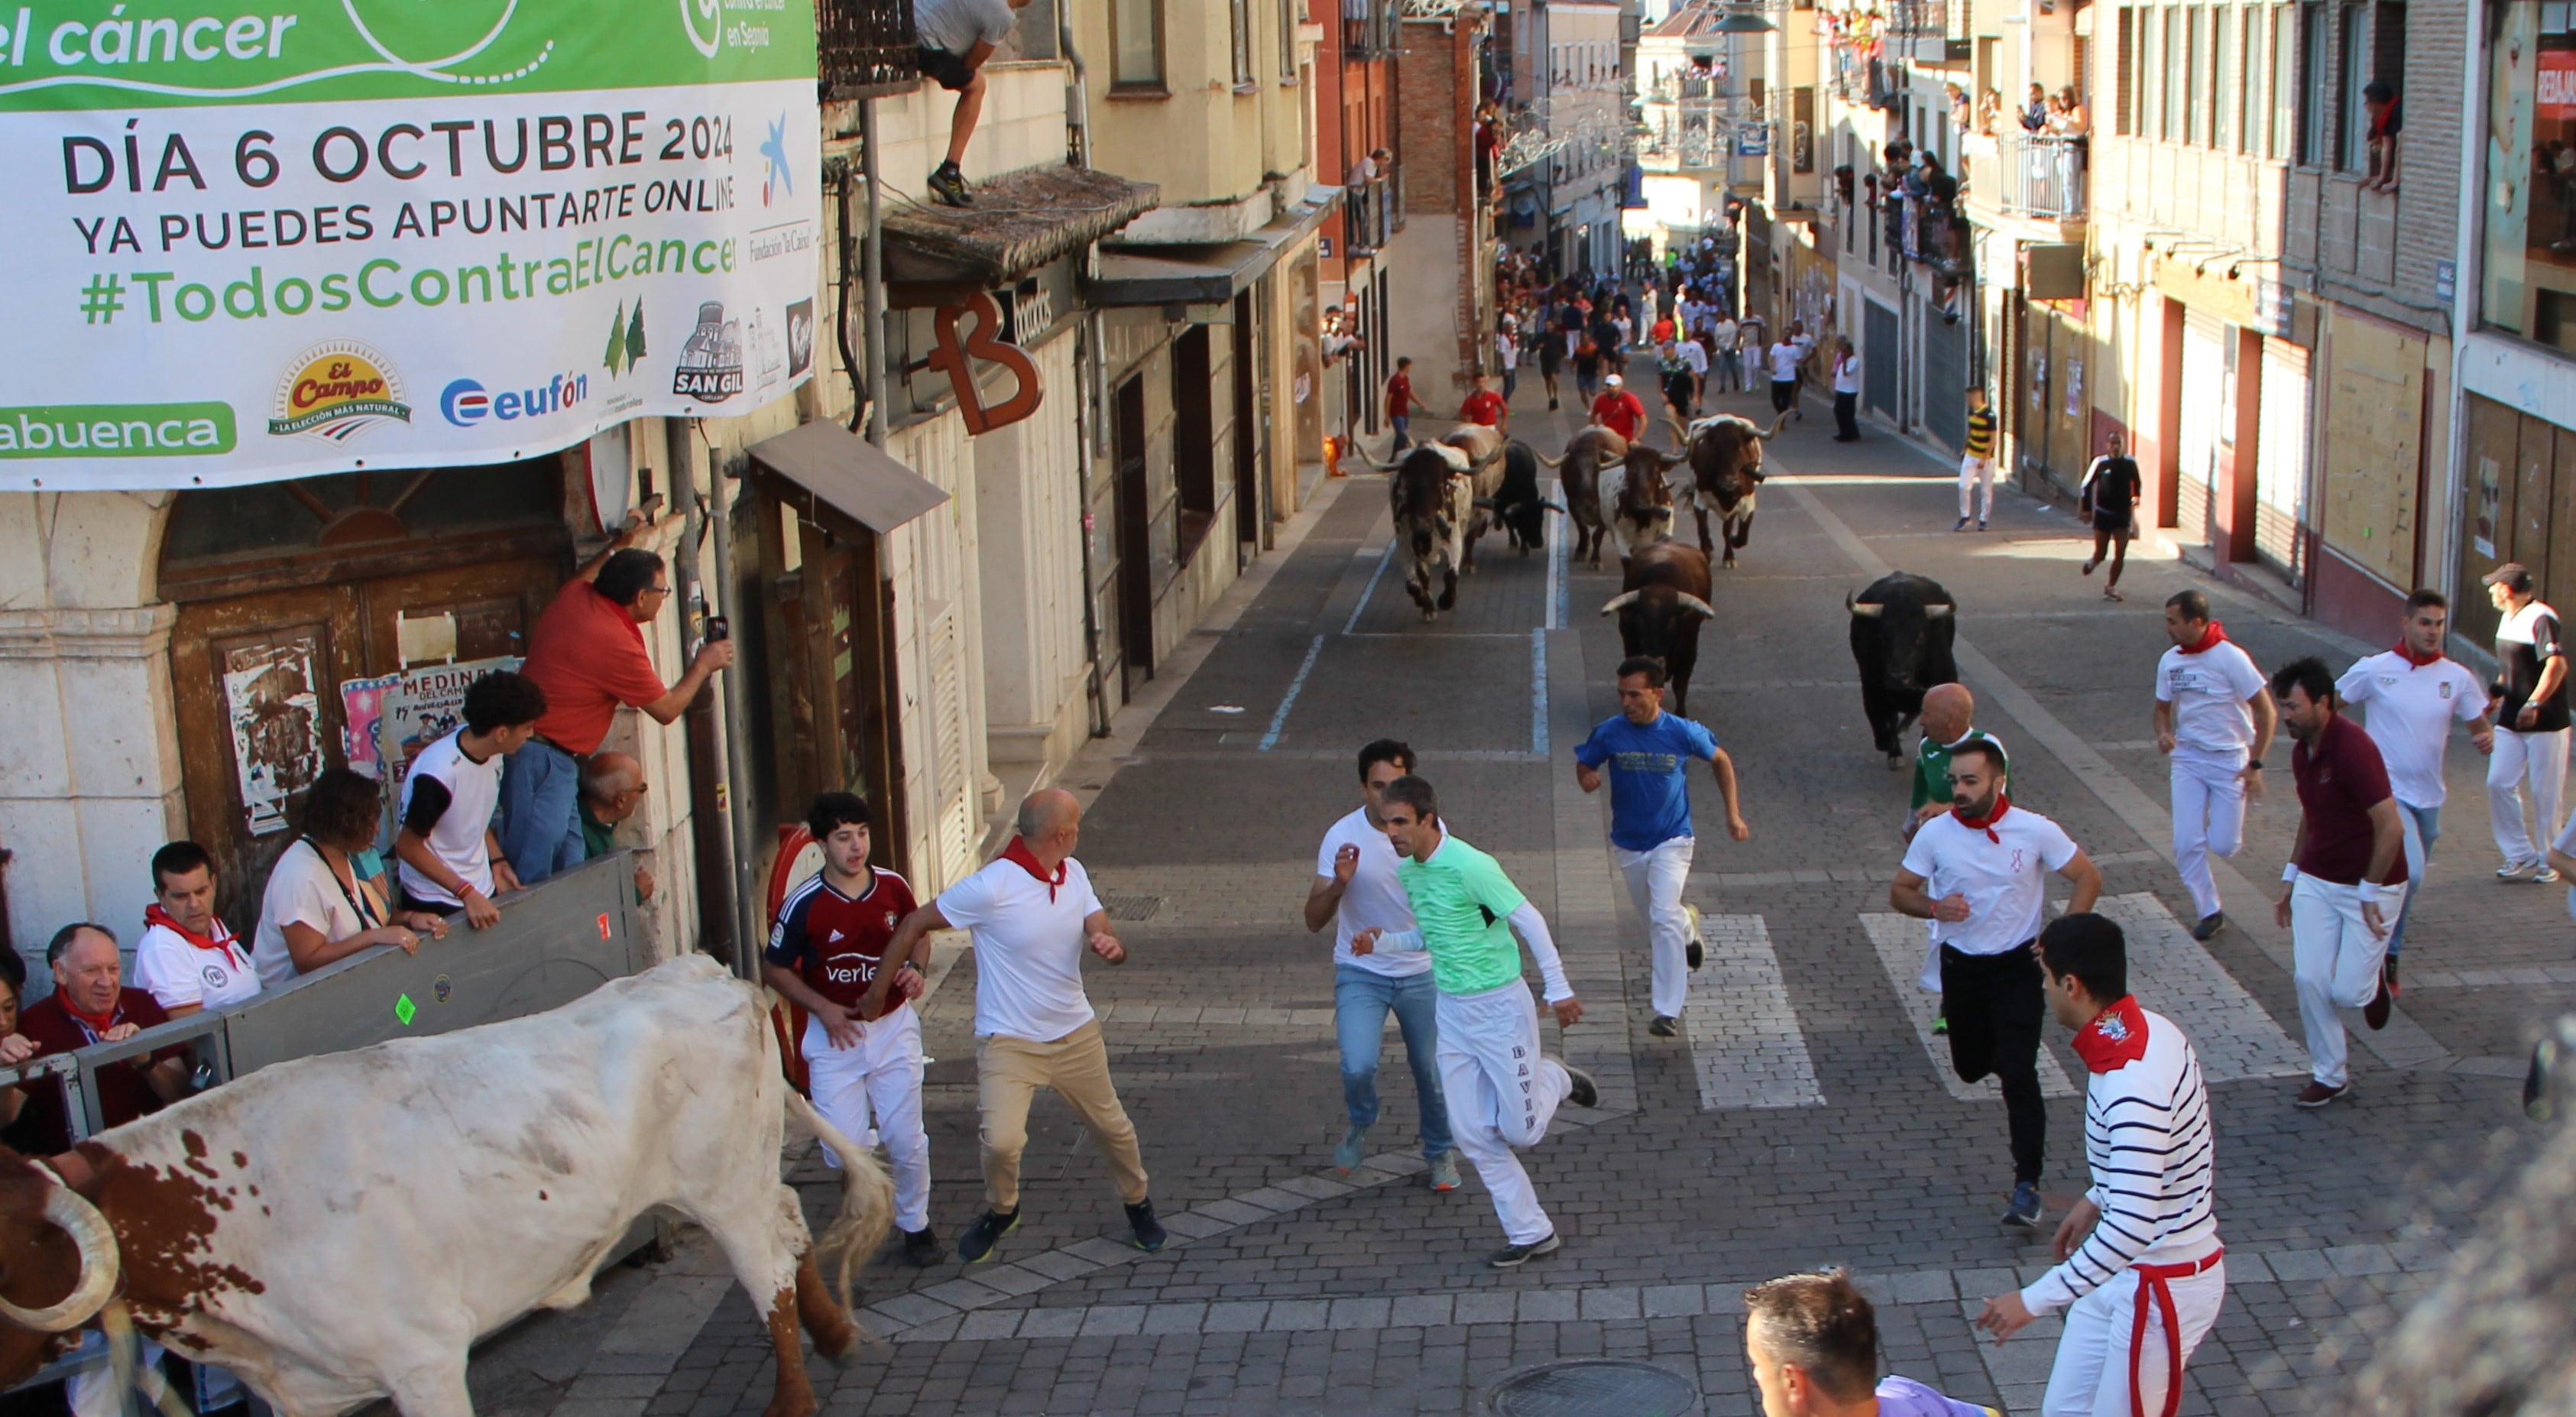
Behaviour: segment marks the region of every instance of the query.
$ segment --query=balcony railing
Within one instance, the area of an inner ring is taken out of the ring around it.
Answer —
[[[919,83],[916,39],[909,0],[820,0],[816,7],[819,78],[824,96],[839,99],[862,98],[907,91]]]
[[[2080,218],[2086,214],[2089,143],[2082,137],[2014,132],[1999,136],[2002,189],[1998,195],[2007,209],[2027,215],[2059,219]]]

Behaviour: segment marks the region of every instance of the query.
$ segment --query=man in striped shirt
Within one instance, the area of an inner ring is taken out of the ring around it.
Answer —
[[[1993,460],[1998,419],[1982,386],[1970,386],[1966,392],[1969,410],[1966,422],[1965,448],[1959,471],[1959,516],[1953,531],[1967,531],[1971,520],[1972,494],[1982,493],[1982,502],[1975,507],[1975,528],[1981,532],[1987,529],[1993,506]]]
[[[2032,1285],[1988,1300],[1977,1322],[2001,1341],[2039,1317],[2065,1309],[2064,1328],[2042,1409],[2046,1417],[2172,1417],[2178,1406],[2183,1366],[2213,1325],[2225,1294],[2225,1267],[2212,1207],[2214,1144],[2201,1068],[2189,1041],[2170,1020],[2141,1008],[2126,987],[2125,941],[2117,925],[2096,914],[2070,912],[2042,931],[2038,944],[2052,1014],[2076,1032],[2073,1046],[2088,1068],[2086,1150],[2094,1182],[2057,1231],[2053,1249],[2060,1262]]]

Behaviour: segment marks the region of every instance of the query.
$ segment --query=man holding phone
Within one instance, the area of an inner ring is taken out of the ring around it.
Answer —
[[[501,785],[501,845],[520,884],[531,886],[587,859],[578,806],[582,767],[607,736],[619,706],[639,708],[663,724],[675,723],[716,672],[732,665],[735,646],[712,631],[677,684],[666,687],[654,667],[642,629],[659,615],[672,590],[664,558],[634,545],[646,531],[647,519],[639,511],[600,554],[580,568],[539,618],[520,672],[543,689],[547,707],[533,740],[514,760]]]

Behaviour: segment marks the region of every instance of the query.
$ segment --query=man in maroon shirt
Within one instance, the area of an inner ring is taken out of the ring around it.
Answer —
[[[1408,357],[1398,357],[1395,370],[1386,383],[1386,410],[1395,434],[1389,456],[1403,451],[1410,445],[1409,424],[1411,414],[1417,402],[1409,376],[1412,360]]]
[[[2348,1095],[2347,1039],[2339,1008],[2361,1008],[2370,1029],[2385,1027],[2391,1003],[2382,968],[2388,935],[2408,887],[2400,817],[2381,754],[2365,729],[2337,713],[2333,674],[2321,660],[2309,656],[2280,668],[2271,681],[2282,723],[2297,741],[2291,763],[2303,812],[2275,919],[2293,933],[2295,985],[2312,1061],[2313,1080],[2293,1100],[2300,1109],[2323,1108]]]
[[[120,950],[113,934],[100,924],[76,923],[57,932],[47,949],[56,991],[21,1013],[19,1032],[37,1045],[35,1057],[71,1052],[98,1043],[121,1041],[144,1029],[170,1021],[150,993],[122,986]],[[183,1047],[109,1065],[95,1074],[104,1126],[114,1127],[160,1109],[188,1092],[188,1068]],[[71,1145],[61,1084],[49,1081],[27,1086],[30,1136],[47,1151],[62,1151]]]

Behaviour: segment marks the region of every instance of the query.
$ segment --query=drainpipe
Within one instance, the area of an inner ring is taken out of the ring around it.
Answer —
[[[724,957],[739,974],[744,953],[739,896],[741,892],[740,839],[730,823],[731,772],[726,748],[736,736],[727,701],[703,694],[687,711],[691,743],[693,815],[711,813],[727,819],[722,830],[694,834],[701,844],[713,839],[720,846],[721,870],[699,872],[701,883],[713,880],[723,918],[733,922]],[[670,492],[685,515],[682,537],[670,564],[681,605],[704,610],[699,550],[708,529],[708,510],[698,494],[691,436],[694,419],[664,419]],[[719,593],[727,583],[721,558],[718,571]],[[723,675],[728,691],[736,674]],[[728,596],[718,609],[730,609]]]
[[[1080,597],[1087,667],[1085,677],[1089,736],[1106,738],[1111,730],[1104,675],[1097,604],[1091,471],[1103,450],[1095,448],[1105,397],[1103,321],[1097,308],[1086,308],[1077,331],[1076,371],[1082,386],[1074,405],[1077,439],[1076,485],[1080,539]],[[1057,8],[1059,45],[1071,69],[1066,92],[1068,164],[1078,168],[1088,166],[1088,105],[1087,68],[1073,37],[1063,2]],[[1086,278],[1096,271],[1097,244],[1085,247],[1083,261]]]
[[[882,450],[887,440],[886,418],[887,392],[885,346],[886,302],[883,278],[883,249],[880,213],[881,181],[873,97],[859,100],[861,163],[866,183],[866,228],[862,244],[863,332],[864,361],[870,398],[865,435],[869,442]]]
[[[729,964],[741,977],[753,978],[762,901],[751,876],[757,856],[752,814],[736,794],[753,780],[747,766],[747,712],[742,685],[743,666],[739,664],[717,677],[723,732],[722,774],[712,808],[724,817],[729,827],[726,876],[730,884],[734,939]],[[732,556],[727,475],[712,465],[708,471],[712,494],[705,515],[712,533],[718,610],[732,616],[743,609],[732,602],[737,583]],[[698,426],[694,418],[668,421],[676,490],[685,478],[694,486],[691,439]],[[695,537],[691,537],[688,554],[694,557]]]

